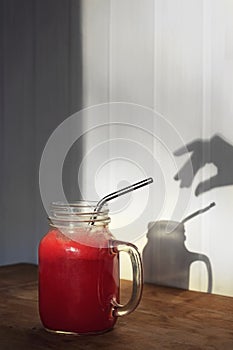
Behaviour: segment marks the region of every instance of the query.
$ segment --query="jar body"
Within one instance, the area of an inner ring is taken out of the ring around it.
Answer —
[[[112,300],[119,300],[119,261],[118,254],[113,253],[109,243],[113,237],[105,226],[93,230],[88,227],[80,227],[77,229],[73,230],[71,235],[67,235],[58,228],[52,228],[41,241],[39,247],[39,310],[41,319],[44,326],[47,330],[58,332],[82,334],[95,333],[103,332],[113,328],[117,318],[113,316],[113,309]],[[78,239],[79,236],[88,238],[89,242],[86,240]]]

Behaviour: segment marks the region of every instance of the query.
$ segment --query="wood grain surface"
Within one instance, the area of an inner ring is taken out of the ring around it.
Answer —
[[[124,349],[134,350],[149,349],[184,349],[191,350],[196,349],[223,350],[233,350],[233,298],[202,293],[162,287],[146,284],[144,286],[142,301],[139,306],[133,313],[118,320],[114,329],[107,333],[95,336],[68,336],[51,334],[43,330],[38,312],[37,277],[37,267],[29,264],[20,264],[16,265],[0,267],[0,350],[25,350],[60,349],[72,350],[109,349],[113,350]],[[121,281],[121,292],[125,300],[131,292],[131,285],[129,281]]]

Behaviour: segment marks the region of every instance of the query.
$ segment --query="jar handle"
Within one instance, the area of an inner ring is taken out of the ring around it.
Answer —
[[[130,243],[121,241],[113,240],[112,243],[112,248],[114,253],[125,252],[129,255],[131,261],[132,267],[133,276],[132,287],[132,292],[131,297],[127,303],[123,305],[117,302],[117,300],[111,300],[114,307],[113,316],[116,317],[124,316],[130,313],[135,310],[139,303],[141,299],[142,293],[143,279],[143,275],[142,262],[140,254],[136,246]]]

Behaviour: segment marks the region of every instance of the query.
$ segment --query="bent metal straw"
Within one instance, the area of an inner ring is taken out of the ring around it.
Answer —
[[[119,190],[109,194],[102,198],[97,204],[94,210],[94,211],[98,213],[101,209],[105,203],[118,197],[123,195],[140,188],[146,185],[153,183],[153,178],[151,177],[146,179],[145,179],[136,183]],[[92,221],[91,224],[92,226],[94,223],[94,221]],[[97,217],[95,216],[93,219],[94,219]]]

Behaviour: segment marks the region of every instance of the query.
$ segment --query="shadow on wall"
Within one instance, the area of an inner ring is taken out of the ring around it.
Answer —
[[[161,221],[149,223],[147,237],[148,241],[143,251],[144,277],[145,282],[149,282],[167,286],[171,286],[185,289],[189,289],[190,271],[191,264],[196,261],[201,261],[205,263],[208,274],[208,286],[207,291],[211,293],[213,280],[211,266],[209,258],[205,255],[189,251],[185,245],[185,228],[184,223],[194,215],[191,215],[180,223],[172,221]],[[188,170],[188,161],[173,178],[180,181],[180,187],[190,187],[197,172],[207,164],[211,163],[215,165],[217,169],[217,174],[210,178],[198,184],[195,193],[196,196],[215,188],[233,184],[233,146],[220,135],[215,135],[209,140],[202,140],[198,139],[193,141],[182,148],[174,152],[175,156],[180,156],[189,152],[193,168],[193,175]],[[209,207],[199,212],[202,212],[211,207],[213,202]]]
[[[185,228],[183,223],[171,221],[159,221],[149,223],[147,237],[148,241],[143,251],[144,281],[161,285],[185,289],[189,289],[190,269],[191,264],[196,261],[203,261],[206,265],[208,276],[208,287],[207,291],[211,293],[212,289],[212,271],[210,261],[206,255],[193,252],[190,252],[185,245]]]
[[[218,135],[214,135],[210,140],[201,140],[197,139],[188,144],[184,147],[174,152],[175,156],[180,156],[190,151],[190,159],[192,163],[193,171],[192,175],[188,170],[188,162],[184,164],[184,165],[174,177],[175,180],[180,180],[180,187],[190,187],[192,183],[197,172],[207,164],[214,164],[217,169],[217,174],[209,179],[199,183],[195,191],[195,195],[197,196],[214,188],[225,186],[233,184],[233,146],[225,140],[222,136]]]
[[[39,165],[43,150],[49,137],[59,124],[82,107],[82,67],[81,2],[74,0],[51,0],[47,1],[33,0],[1,0],[0,5],[0,151],[0,171],[1,175],[0,192],[1,231],[0,240],[0,264],[8,264],[25,261],[26,262],[37,262],[37,244],[48,228],[46,213],[41,202],[39,186]],[[73,177],[72,164],[68,164],[64,178],[64,186],[68,193],[77,193],[78,189],[72,187],[73,183],[69,179]],[[82,148],[80,144],[76,161],[80,163],[82,158]],[[11,219],[14,211],[14,220]]]

